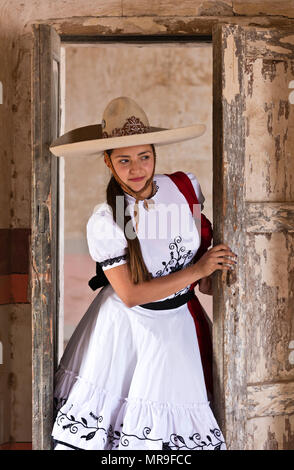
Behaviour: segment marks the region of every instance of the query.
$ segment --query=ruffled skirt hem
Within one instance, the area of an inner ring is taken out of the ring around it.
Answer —
[[[116,396],[109,391],[97,387],[69,371],[59,369],[58,374],[63,376],[62,386],[56,387],[54,400],[56,416],[52,432],[52,436],[55,441],[66,444],[76,449],[97,450],[225,450],[226,448],[223,436],[216,422],[208,401],[191,403],[179,403],[159,402],[133,397],[124,397]]]

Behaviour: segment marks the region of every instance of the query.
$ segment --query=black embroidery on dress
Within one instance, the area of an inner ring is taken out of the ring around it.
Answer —
[[[148,434],[151,432],[151,428],[145,426],[142,433],[143,437],[140,437],[133,434],[127,434],[122,431],[120,434],[120,440],[119,442],[125,447],[127,447],[129,444],[129,439],[127,438],[131,438],[133,437],[140,440],[158,441],[162,441],[162,439],[154,439],[148,438]],[[114,447],[118,448],[119,444],[118,442],[117,445]],[[121,428],[123,425],[124,424],[121,424]]]
[[[193,252],[190,250],[186,251],[185,246],[178,246],[182,240],[180,234],[174,238],[174,241],[169,244],[169,248],[174,251],[170,252],[171,259],[167,262],[162,260],[162,265],[164,266],[164,270],[158,270],[156,273],[156,277],[160,277],[167,274],[181,270],[184,266],[187,267],[193,263],[193,258],[187,263],[185,264],[186,260],[193,257]],[[175,293],[174,297],[182,294],[190,288],[186,287]]]
[[[209,430],[211,434],[217,441],[213,443],[211,435],[206,434],[206,440],[203,439],[199,433],[196,433],[191,436],[189,436],[189,440],[196,444],[194,446],[190,443],[186,443],[183,437],[179,435],[175,434],[171,434],[170,441],[163,443],[163,448],[180,450],[181,449],[191,449],[189,450],[202,449],[212,447],[212,450],[221,450],[221,446],[225,442],[221,440],[222,435],[221,431],[217,428]]]
[[[164,270],[159,270],[155,273],[157,277],[173,272],[177,271],[181,269],[185,263],[186,259],[193,257],[193,252],[190,250],[186,251],[185,246],[178,246],[182,240],[181,236],[179,235],[173,239],[175,240],[169,244],[170,250],[175,250],[170,252],[171,258],[168,262],[162,260],[162,265],[164,266]],[[187,253],[182,254],[185,250]]]
[[[82,426],[86,431],[86,434],[82,435],[81,438],[87,440],[87,441],[93,438],[99,429],[106,432],[106,429],[102,427],[100,428],[97,423],[104,421],[102,416],[97,417],[91,411],[89,414],[90,418],[95,422],[88,424],[88,420],[82,416],[80,421],[75,419],[74,415],[68,415],[60,410],[59,409],[56,421],[57,425],[61,426],[64,430],[68,429],[71,434],[75,434],[79,431],[79,427]],[[68,412],[69,412],[73,405],[72,405]],[[66,422],[66,424],[62,423]]]
[[[81,428],[83,433],[79,438],[88,441],[94,438],[97,432],[102,432],[104,446],[113,449],[118,448],[120,444],[125,447],[129,447],[130,438],[134,438],[143,441],[145,440],[157,442],[162,440],[161,438],[153,439],[147,436],[151,433],[151,428],[147,426],[143,427],[142,436],[138,436],[134,434],[129,434],[117,429],[115,431],[110,423],[108,429],[99,426],[103,420],[103,416],[97,416],[91,411],[88,418],[82,417],[78,421],[74,416],[69,414],[70,410],[73,406],[72,404],[67,413],[64,413],[59,409],[56,421],[58,426],[62,426],[63,430],[68,430],[72,434],[77,434]],[[200,433],[195,433],[185,441],[184,437],[175,433],[171,434],[168,441],[162,443],[162,450],[179,450],[183,449],[194,450],[201,450],[205,449],[212,450],[220,450],[223,443],[221,429],[210,429],[210,436],[208,433],[205,438],[201,437]],[[64,399],[60,399],[59,403],[64,402]],[[121,423],[119,428],[123,428],[123,423]],[[89,417],[91,418],[89,423]]]
[[[115,263],[127,258],[127,254],[116,257],[107,259],[99,263],[100,265],[106,267],[104,266],[113,265]]]

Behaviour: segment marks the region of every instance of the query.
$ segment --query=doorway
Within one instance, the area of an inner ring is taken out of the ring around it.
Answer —
[[[134,98],[145,109],[152,124],[164,127],[183,126],[190,122],[205,122],[208,128],[206,141],[175,143],[172,149],[162,147],[158,151],[157,173],[170,172],[180,169],[195,174],[205,195],[205,214],[212,220],[211,182],[212,178],[211,140],[208,136],[211,131],[212,99],[212,50],[210,38],[205,38],[202,42],[188,36],[185,41],[174,38],[137,38],[103,39],[86,45],[71,40],[63,43],[54,29],[47,25],[33,25],[34,37],[33,74],[34,78],[33,91],[34,140],[32,218],[32,295],[33,317],[33,449],[50,449],[53,417],[53,398],[54,374],[66,344],[78,322],[97,293],[90,290],[87,280],[95,274],[95,264],[88,252],[85,233],[86,223],[94,207],[105,199],[105,191],[109,176],[103,162],[79,158],[69,162],[62,158],[53,158],[49,150],[49,144],[60,135],[75,127],[99,122],[104,108],[109,100],[116,96],[126,95]],[[136,73],[136,61],[140,63],[141,71]],[[210,316],[211,302],[205,308]],[[197,113],[191,103],[197,101]],[[123,71],[124,75],[120,80],[116,77]],[[36,118],[41,114],[43,119]]]
[[[110,100],[119,96],[128,96],[134,99],[145,109],[151,125],[166,127],[179,127],[195,122],[205,123],[207,127],[206,133],[199,139],[184,142],[157,148],[157,162],[155,173],[171,173],[178,170],[194,173],[197,178],[205,198],[204,213],[212,222],[212,48],[211,44],[200,45],[196,42],[187,44],[151,44],[141,45],[120,43],[87,45],[71,44],[62,45],[62,68],[64,72],[64,93],[63,106],[64,132],[80,126],[101,122],[103,110]],[[64,165],[64,238],[64,321],[59,321],[59,346],[63,345],[59,350],[59,357],[78,323],[99,291],[93,292],[88,285],[88,281],[95,273],[95,264],[89,255],[86,237],[86,224],[95,206],[106,200],[106,188],[111,175],[102,158],[81,157],[75,158],[64,158]],[[212,297],[200,293],[197,286],[197,296],[212,320]]]
[[[61,312],[62,292],[63,240],[56,236],[64,231],[59,227],[63,220],[62,193],[62,159],[52,159],[48,146],[58,135],[61,119],[61,40],[71,47],[78,43],[115,45],[121,47],[128,43],[138,47],[189,47],[194,48],[213,43],[213,206],[214,244],[227,243],[242,261],[234,277],[215,272],[213,304],[214,324],[214,382],[218,408],[216,416],[230,449],[293,448],[293,403],[294,365],[289,352],[293,339],[293,221],[293,108],[289,99],[289,85],[294,79],[294,50],[293,27],[251,26],[249,17],[246,25],[218,23],[209,27],[210,37],[201,38],[200,34],[207,31],[207,24],[200,18],[193,20],[194,37],[182,32],[182,21],[173,26],[173,18],[165,20],[173,32],[166,36],[161,35],[160,23],[153,23],[151,35],[141,35],[140,25],[135,27],[137,36],[128,36],[129,23],[127,18],[120,23],[120,36],[116,35],[117,20],[108,18],[113,28],[113,37],[92,35],[80,25],[66,23],[61,37],[50,25],[33,25],[34,40],[33,63],[33,95],[32,106],[33,122],[32,274],[33,348],[33,448],[49,449],[51,445],[53,378],[58,356],[58,325],[56,312]],[[210,193],[205,180],[199,177],[206,200]],[[154,116],[164,118],[157,125],[167,125],[161,110],[154,110]],[[100,190],[106,175],[99,168]],[[145,110],[149,109],[149,102],[138,100]],[[97,123],[101,117],[94,114],[92,122]],[[179,125],[179,121],[169,122],[170,126]],[[99,105],[103,110],[108,98]],[[205,203],[205,215],[211,216]],[[179,109],[172,109],[174,118]],[[202,160],[196,160],[198,169]]]

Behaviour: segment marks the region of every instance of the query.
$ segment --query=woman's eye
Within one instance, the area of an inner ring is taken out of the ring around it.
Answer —
[[[126,162],[128,162],[128,160],[127,159],[123,159],[118,161],[123,164]],[[148,159],[151,157],[149,155],[146,155],[142,156],[142,159]]]

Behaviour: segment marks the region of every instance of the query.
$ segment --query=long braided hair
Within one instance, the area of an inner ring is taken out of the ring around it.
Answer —
[[[113,216],[114,220],[123,231],[124,235],[126,232],[126,225],[130,226],[132,223],[131,215],[125,213],[125,209],[127,205],[126,197],[122,188],[112,174],[106,190],[107,202],[112,209]],[[131,275],[132,282],[136,284],[141,282],[150,280],[153,276],[149,273],[144,261],[139,240],[134,229],[134,234],[131,238],[126,236],[128,247],[128,255],[127,260]],[[123,196],[124,206],[123,217],[119,216],[116,211],[116,196]],[[154,144],[151,144],[154,156],[154,164],[155,166],[156,154]],[[106,151],[109,157],[111,157],[112,149]]]

